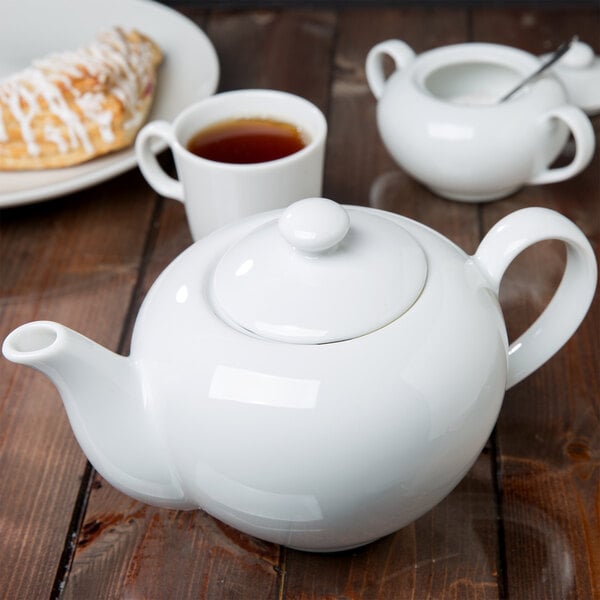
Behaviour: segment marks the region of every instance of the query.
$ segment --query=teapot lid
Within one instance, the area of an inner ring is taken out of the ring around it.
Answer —
[[[216,267],[213,280],[213,297],[218,309],[241,328],[267,339],[300,344],[317,344],[347,340],[369,333],[388,324],[408,310],[420,295],[425,283],[427,272],[426,257],[420,245],[401,225],[373,211],[342,206],[325,198],[309,198],[290,205],[279,217],[253,230],[227,250]]]

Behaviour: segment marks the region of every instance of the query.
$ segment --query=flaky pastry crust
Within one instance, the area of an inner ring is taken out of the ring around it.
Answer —
[[[71,166],[130,145],[147,117],[154,97],[158,67],[162,60],[162,52],[155,42],[137,30],[125,31],[119,27],[99,33],[96,39],[87,46],[74,51],[50,55],[34,62],[26,69],[0,81],[0,170],[44,169]]]

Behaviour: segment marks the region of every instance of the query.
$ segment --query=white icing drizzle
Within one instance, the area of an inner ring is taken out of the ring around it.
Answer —
[[[45,139],[55,144],[61,154],[66,153],[68,149],[68,145],[65,140],[59,128],[49,123],[47,123],[44,128],[44,133]]]
[[[97,124],[101,137],[105,143],[110,143],[114,141],[115,137],[112,127],[112,120],[113,116],[111,111],[103,109],[103,104],[104,96],[101,94],[88,92],[77,98],[75,102],[85,117],[89,120]]]
[[[91,121],[96,124],[102,141],[110,144],[115,138],[112,113],[106,101],[108,93],[122,103],[125,113],[132,115],[123,126],[128,127],[139,126],[144,115],[136,106],[146,93],[153,80],[151,43],[142,40],[134,47],[128,40],[125,32],[117,27],[100,33],[90,45],[80,49],[51,55],[33,62],[32,66],[21,72],[0,80],[0,98],[5,108],[17,122],[28,153],[36,157],[40,152],[40,145],[36,142],[34,129],[42,131],[43,140],[55,144],[59,152],[64,153],[69,148],[76,149],[81,147],[90,155],[94,149],[83,120]],[[82,93],[74,86],[72,80],[93,77],[98,83],[93,91]],[[6,116],[0,107],[0,142],[8,140],[5,122]],[[46,113],[46,121],[34,127],[33,119]],[[73,98],[76,109],[68,104],[65,92]]]
[[[19,124],[22,136],[26,144],[28,153],[33,156],[37,156],[40,151],[39,145],[35,141],[35,137],[31,127],[31,122],[33,118],[39,111],[39,106],[37,102],[35,93],[26,87],[22,86],[16,80],[6,85],[7,93],[6,98],[2,97],[4,90],[0,91],[0,95]],[[22,98],[25,106],[22,106]]]

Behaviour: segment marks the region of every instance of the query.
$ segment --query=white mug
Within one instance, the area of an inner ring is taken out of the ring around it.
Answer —
[[[188,107],[177,116],[172,124],[164,121],[155,121],[148,124],[141,130],[136,139],[136,152],[140,170],[150,185],[161,195],[179,200],[184,204],[193,239],[197,240],[228,223],[251,214],[285,207],[299,199],[321,195],[327,123],[321,111],[306,99],[281,91],[252,89],[226,92],[209,97]],[[218,162],[198,156],[186,149],[190,139],[202,129],[220,122],[238,118],[262,118],[287,122],[299,128],[305,138],[305,147],[292,154],[272,161],[244,164]],[[152,149],[154,138],[164,140],[173,152],[178,179],[168,176],[160,166]]]

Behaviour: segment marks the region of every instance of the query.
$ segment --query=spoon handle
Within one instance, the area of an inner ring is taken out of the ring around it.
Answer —
[[[540,66],[537,70],[521,82],[509,92],[500,99],[500,103],[505,101],[514,95],[519,90],[538,76],[544,71],[556,62],[568,51],[572,44],[578,40],[578,36],[576,34],[568,41],[560,45],[547,61]]]

